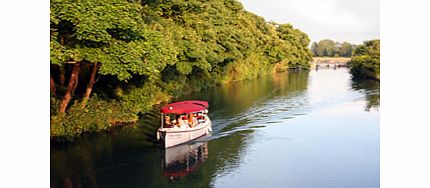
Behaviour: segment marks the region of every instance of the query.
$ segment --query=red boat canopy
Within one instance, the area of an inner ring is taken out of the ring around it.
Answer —
[[[172,103],[164,106],[164,107],[161,108],[161,113],[167,114],[171,113],[174,114],[180,114],[196,112],[201,111],[207,109],[209,105],[208,104],[206,101],[194,100],[188,100],[190,101],[185,101]]]

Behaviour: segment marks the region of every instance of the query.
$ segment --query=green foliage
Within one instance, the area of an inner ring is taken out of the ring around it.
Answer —
[[[135,114],[127,113],[127,110],[121,106],[121,104],[117,101],[109,101],[101,100],[95,95],[88,101],[86,109],[82,110],[80,108],[80,103],[77,102],[70,107],[67,114],[61,114],[51,115],[51,137],[63,140],[73,139],[76,135],[80,135],[86,133],[90,133],[108,130],[114,122],[127,122],[131,123],[137,120],[137,116]]]
[[[83,111],[80,107],[80,101],[78,100],[70,107],[67,114],[59,114],[54,111],[51,111],[51,137],[59,139],[71,139],[77,135],[102,131],[107,131],[111,126],[123,124],[132,124],[138,120],[138,114],[148,111],[152,108],[152,106],[161,102],[169,100],[169,98],[166,94],[161,92],[161,89],[155,86],[147,84],[142,87],[128,89],[120,98],[120,100],[105,100],[97,96],[97,94],[93,95],[88,102],[86,107]],[[55,108],[59,103],[61,101],[51,98],[51,110]]]
[[[329,39],[325,39],[318,42],[313,42],[311,46],[311,50],[314,56],[321,57],[351,57],[352,53],[356,46],[351,44],[347,42],[343,42],[341,43],[333,41]]]
[[[285,40],[289,44],[289,48],[283,48],[288,50],[285,56],[287,57],[289,67],[294,68],[309,68],[309,63],[312,59],[312,53],[307,47],[310,41],[309,37],[304,33],[297,29],[294,29],[291,24],[282,24],[277,26],[276,31],[277,31],[279,38]]]
[[[162,92],[161,88],[151,84],[145,84],[144,86],[140,87],[135,87],[129,90],[121,99],[122,104],[124,105],[122,106],[133,114],[143,113],[150,110],[152,107],[152,105],[160,103],[160,102],[168,100],[169,98],[167,95]]]
[[[354,51],[354,46],[351,44],[347,42],[343,42],[340,46],[337,51],[338,51],[337,55],[338,54],[343,57],[351,57],[352,55],[353,49]]]
[[[267,23],[263,18],[244,10],[242,4],[235,0],[170,0],[166,1],[156,0],[135,1],[117,0],[89,0],[85,1],[53,0],[50,7],[51,31],[51,75],[59,88],[64,88],[56,93],[51,102],[51,136],[73,135],[100,130],[104,130],[118,122],[131,122],[137,119],[137,114],[150,110],[153,105],[194,88],[203,88],[214,84],[254,78],[272,71],[274,67],[301,68],[308,68],[312,55],[308,47],[310,41],[307,35],[289,24]],[[59,84],[61,70],[65,70],[65,74],[70,74],[70,63],[81,62],[81,70],[79,76],[79,83],[66,114],[56,114],[65,86]],[[86,109],[80,109],[78,104],[82,99],[92,66],[98,62],[99,66],[97,82],[92,91],[100,97],[91,96]]]
[[[380,71],[380,39],[377,40],[365,41],[363,45],[358,46],[354,51],[354,54],[349,64],[350,68],[350,72],[355,79],[368,78],[379,79]]]

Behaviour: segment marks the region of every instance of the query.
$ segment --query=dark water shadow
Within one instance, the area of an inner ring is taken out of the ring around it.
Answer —
[[[363,80],[359,80],[353,79],[351,85],[352,89],[364,93],[367,102],[365,108],[366,111],[370,111],[372,109],[379,110],[380,102],[380,82],[376,80],[367,80],[361,79]]]

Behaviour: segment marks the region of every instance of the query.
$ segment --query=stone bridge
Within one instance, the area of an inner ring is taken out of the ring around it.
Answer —
[[[315,68],[330,67],[335,67],[333,68],[340,67],[346,67],[348,62],[350,61],[350,58],[341,57],[335,58],[337,57],[314,57],[312,62],[311,63],[311,68]]]

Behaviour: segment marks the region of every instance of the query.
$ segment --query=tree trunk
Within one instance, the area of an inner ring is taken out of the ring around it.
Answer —
[[[60,81],[60,85],[63,86],[64,86],[65,82],[65,64],[61,66],[61,64],[59,68],[60,73],[60,77],[59,79]],[[63,47],[64,45],[64,37],[62,34],[60,43]]]
[[[87,101],[88,101],[92,91],[93,86],[96,81],[95,79],[99,65],[99,63],[95,63],[92,70],[91,77],[90,75],[90,80],[87,86],[86,92],[83,99],[81,109],[84,109],[86,105]]]
[[[78,83],[78,78],[80,70],[80,62],[76,62],[73,67],[68,85],[68,86],[67,90],[60,107],[60,113],[65,113],[65,111],[68,105],[72,98],[72,94],[73,95]]]
[[[50,75],[50,88],[51,92],[53,95],[54,97],[56,95],[56,91],[55,82],[52,77],[52,75]]]
[[[65,65],[63,65],[59,67],[60,72],[60,76],[59,81],[61,86],[64,86],[65,84]]]

